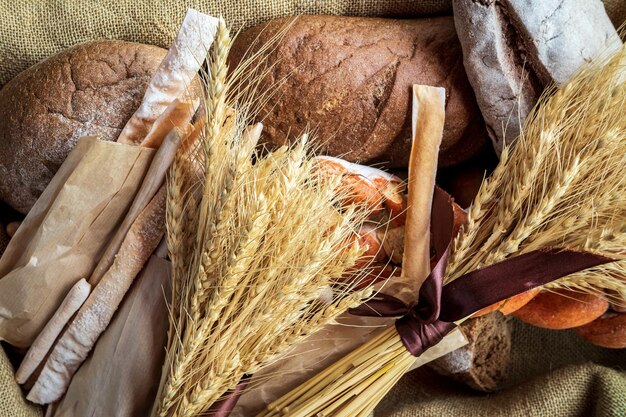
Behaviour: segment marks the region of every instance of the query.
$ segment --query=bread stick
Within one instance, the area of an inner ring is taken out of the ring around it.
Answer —
[[[90,284],[83,278],[72,287],[59,307],[32,344],[22,362],[16,374],[16,381],[20,384],[26,383],[33,373],[39,366],[63,329],[67,323],[85,301],[89,295],[91,288]]]

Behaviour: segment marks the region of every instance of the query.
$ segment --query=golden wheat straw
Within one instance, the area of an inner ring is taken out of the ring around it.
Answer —
[[[299,341],[330,323],[347,310],[360,304],[372,294],[370,289],[353,291],[360,279],[359,272],[351,272],[363,252],[354,235],[369,214],[362,206],[352,206],[339,211],[335,209],[347,199],[335,179],[320,178],[315,170],[305,134],[295,146],[287,146],[271,153],[257,154],[245,133],[254,104],[238,100],[251,100],[252,91],[230,92],[238,80],[227,77],[227,58],[231,38],[221,19],[209,60],[209,71],[204,104],[206,123],[189,155],[178,155],[168,181],[167,227],[176,296],[172,300],[166,364],[155,416],[196,416],[202,414],[245,375],[256,372],[279,358]],[[330,300],[320,298],[329,292],[333,294]]]

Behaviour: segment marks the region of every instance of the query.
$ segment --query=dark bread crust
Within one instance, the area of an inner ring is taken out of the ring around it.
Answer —
[[[316,129],[316,137],[323,145],[321,152],[359,163],[387,162],[387,166],[405,168],[408,164],[411,135],[411,86],[416,83],[446,87],[446,118],[440,164],[450,165],[469,158],[485,144],[486,135],[481,117],[463,67],[461,50],[451,17],[410,20],[325,16],[300,16],[293,23],[286,35],[269,54],[269,63],[275,65],[272,72],[261,84],[261,89],[268,89],[286,76],[286,82],[276,88],[274,97],[261,111],[264,127],[263,140],[272,145],[281,145],[307,127]],[[245,31],[235,40],[231,53],[231,68],[238,64],[250,46],[256,50],[289,23],[291,19],[276,19]]]
[[[483,316],[468,320],[460,326],[462,331],[468,340],[469,344],[438,359],[428,364],[432,368],[439,373],[464,383],[470,387],[482,391],[494,391],[501,387],[508,374],[511,346],[511,336],[509,326],[504,316],[497,311]]]
[[[49,58],[23,72],[7,84],[0,91],[0,198],[20,212],[25,213],[30,209],[80,137],[87,135],[96,135],[105,140],[115,140],[127,121],[139,105],[151,77],[165,55],[166,50],[153,46],[121,41],[95,41],[73,47]]]
[[[8,235],[7,235],[5,226],[1,221],[0,224],[0,257],[1,257],[7,246],[10,240]]]

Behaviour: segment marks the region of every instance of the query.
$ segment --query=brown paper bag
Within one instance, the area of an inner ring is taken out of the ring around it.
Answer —
[[[74,377],[64,397],[51,415],[57,417],[89,416],[94,417],[132,417],[149,415],[157,392],[164,358],[168,323],[166,300],[169,296],[170,276],[170,262],[153,255],[131,289],[110,325],[98,341],[92,355],[81,367]]]
[[[155,150],[99,140],[93,137],[85,137],[79,141],[28,215],[9,244],[0,261],[0,339],[19,347],[28,347],[47,322],[72,286],[81,278],[88,278],[100,256],[132,201],[150,163]]]
[[[281,359],[275,363],[264,368],[254,375],[248,388],[241,396],[232,412],[230,417],[244,417],[254,415],[268,404],[307,380],[371,338],[376,333],[395,322],[393,318],[362,317],[345,314],[337,320],[338,324],[328,325],[298,344]]]

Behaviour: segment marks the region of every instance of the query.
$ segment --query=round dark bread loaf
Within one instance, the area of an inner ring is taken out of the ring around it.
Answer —
[[[451,165],[467,159],[476,153],[486,142],[487,138],[482,119],[463,67],[461,49],[451,17],[405,20],[372,18],[324,16],[301,16],[297,18],[277,19],[248,29],[236,38],[231,51],[231,69],[248,54],[261,50],[262,45],[271,45],[262,55],[267,57],[272,70],[259,84],[261,90],[271,91],[273,96],[261,110],[260,117],[264,123],[263,140],[271,145],[278,146],[284,144],[308,127],[316,130],[315,138],[322,144],[321,152],[359,163],[383,162],[389,167],[405,168],[408,164],[411,141],[411,88],[414,83],[446,87],[446,118],[440,156],[440,165]],[[280,33],[287,25],[291,25],[282,39]],[[278,33],[280,40],[275,46],[271,43]]]
[[[94,135],[106,140],[115,140],[127,121],[139,105],[152,75],[165,55],[166,50],[155,46],[119,41],[95,41],[73,47],[49,58],[23,72],[4,86],[0,93],[0,198],[20,212],[27,213],[56,172],[80,136]]]
[[[462,332],[468,340],[469,344],[445,355],[427,365],[442,375],[448,376],[473,388],[482,391],[493,391],[499,388],[507,377],[510,359],[511,343],[511,336],[509,326],[504,316],[497,311],[477,318],[469,319],[460,326]]]

